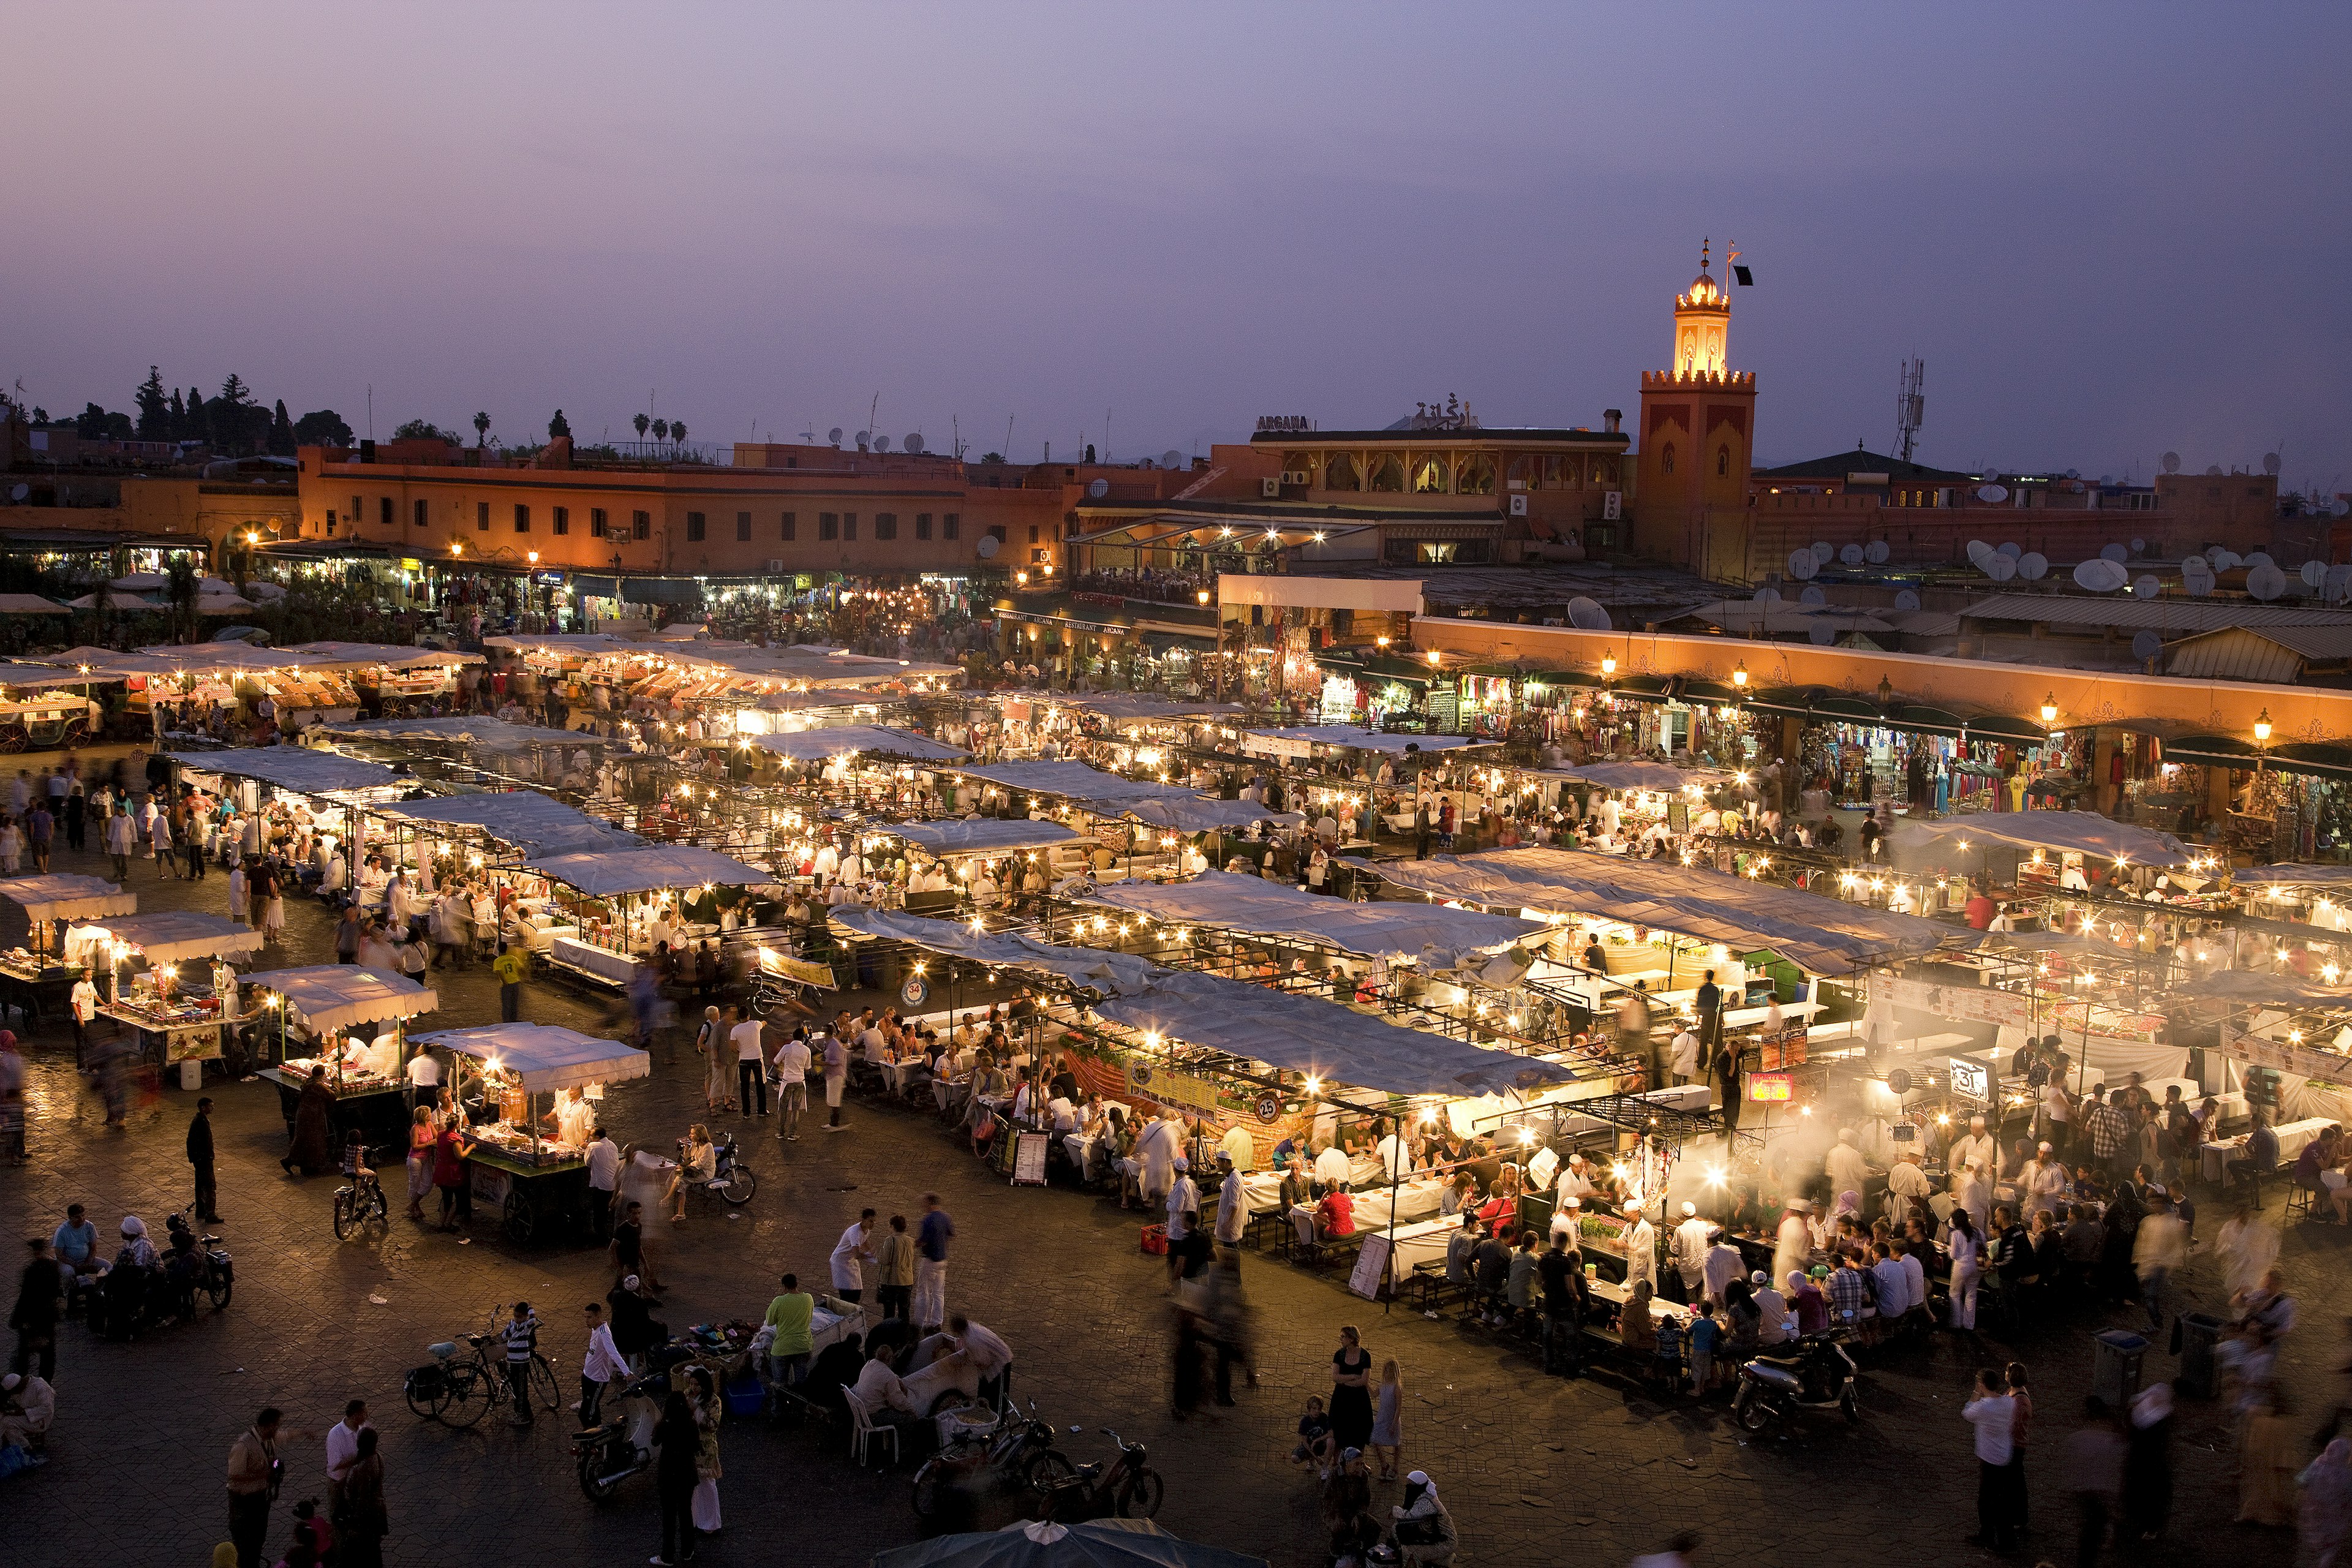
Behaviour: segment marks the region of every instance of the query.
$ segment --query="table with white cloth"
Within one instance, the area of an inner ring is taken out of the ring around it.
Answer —
[[[1444,1263],[1450,1237],[1461,1228],[1458,1219],[1450,1217],[1426,1220],[1399,1226],[1391,1233],[1382,1227],[1379,1233],[1391,1238],[1388,1275],[1391,1291],[1400,1290],[1410,1278],[1415,1266],[1424,1262]],[[1358,1235],[1368,1234],[1367,1227],[1358,1225]]]
[[[1394,1189],[1395,1218],[1400,1225],[1436,1216],[1446,1184],[1441,1178],[1428,1177],[1404,1182]],[[1358,1232],[1385,1231],[1391,1221],[1391,1189],[1385,1186],[1358,1192],[1352,1197],[1352,1215]]]
[[[2284,1174],[2302,1150],[2315,1140],[2323,1130],[2336,1124],[2332,1118],[2312,1118],[2280,1125],[2273,1129],[2278,1140],[2280,1173]],[[2249,1135],[2243,1134],[2201,1145],[2201,1173],[2208,1182],[2220,1183],[2224,1177],[2227,1161],[2242,1157]]]
[[[1622,1309],[1630,1296],[1629,1288],[1621,1282],[1595,1278],[1588,1279],[1588,1289],[1593,1299],[1609,1302]],[[1687,1308],[1653,1295],[1650,1304],[1650,1310],[1654,1325],[1671,1316],[1687,1311]]]
[[[902,1096],[908,1092],[909,1077],[916,1073],[929,1074],[926,1059],[919,1056],[914,1056],[896,1062],[877,1061],[872,1064],[888,1085],[893,1094]]]

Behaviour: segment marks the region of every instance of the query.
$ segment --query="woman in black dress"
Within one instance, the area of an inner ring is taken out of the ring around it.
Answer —
[[[1349,1326],[1340,1329],[1340,1345],[1334,1356],[1334,1386],[1328,1406],[1335,1446],[1338,1449],[1362,1448],[1368,1443],[1375,1420],[1369,1389],[1370,1354],[1360,1344],[1358,1329]]]

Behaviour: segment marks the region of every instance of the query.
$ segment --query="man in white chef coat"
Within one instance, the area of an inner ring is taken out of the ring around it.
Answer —
[[[1958,1194],[1965,1173],[1972,1163],[1980,1165],[1988,1183],[1998,1183],[2001,1173],[2001,1156],[1998,1140],[1987,1131],[1987,1118],[1981,1113],[1971,1116],[1969,1132],[1954,1141],[1948,1155],[1948,1166],[1952,1173],[1952,1190]]]
[[[1682,1220],[1669,1239],[1668,1251],[1683,1291],[1682,1300],[1693,1303],[1702,1299],[1706,1258],[1710,1247],[1710,1224],[1697,1215],[1695,1204],[1685,1201],[1680,1206]]]
[[[1627,1260],[1626,1288],[1630,1295],[1636,1284],[1650,1283],[1654,1295],[1657,1277],[1655,1230],[1638,1204],[1627,1204],[1622,1211],[1630,1223],[1622,1237]]]

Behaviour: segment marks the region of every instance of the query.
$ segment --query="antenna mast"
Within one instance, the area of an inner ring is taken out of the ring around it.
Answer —
[[[1902,363],[1897,405],[1897,427],[1895,456],[1906,462],[1911,461],[1916,436],[1924,422],[1924,360],[1907,359]]]

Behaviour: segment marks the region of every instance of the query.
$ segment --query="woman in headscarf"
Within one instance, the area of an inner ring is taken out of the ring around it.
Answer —
[[[2337,1438],[2297,1478],[2302,1492],[2298,1511],[2300,1540],[2315,1568],[2336,1568],[2352,1560],[2352,1440]]]
[[[290,1176],[298,1163],[305,1176],[319,1174],[331,1166],[330,1118],[336,1097],[327,1085],[324,1067],[314,1067],[298,1099],[289,1152],[280,1161],[281,1166]]]
[[[2145,1389],[2131,1402],[2123,1482],[2121,1539],[2126,1542],[2148,1542],[2160,1536],[2168,1517],[2173,1489],[2171,1443],[2174,1420],[2173,1393],[2170,1384],[2158,1383]]]

